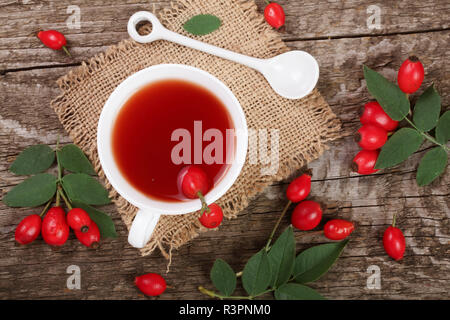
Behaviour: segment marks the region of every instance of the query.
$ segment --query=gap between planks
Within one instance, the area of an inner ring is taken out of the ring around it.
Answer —
[[[429,33],[450,31],[450,28],[433,28],[435,29],[421,30],[400,32],[382,33],[375,34],[369,33],[363,34],[349,35],[329,36],[325,36],[305,38],[288,38],[282,40],[287,43],[294,42],[319,41],[328,40],[351,39],[359,38],[374,37],[391,37],[401,35],[409,35]],[[33,66],[21,68],[12,68],[0,70],[0,76],[6,75],[7,73],[29,71],[34,70],[45,69],[60,68],[80,66],[82,62],[73,62],[75,63],[59,64]]]

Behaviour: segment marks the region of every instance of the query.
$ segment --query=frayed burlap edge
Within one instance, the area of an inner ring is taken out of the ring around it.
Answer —
[[[74,142],[82,148],[93,163],[96,170],[110,192],[110,196],[120,212],[127,212],[121,215],[123,222],[129,227],[134,217],[136,209],[124,199],[118,195],[106,179],[100,165],[96,150],[86,145],[86,133],[75,130],[76,124],[71,121],[71,113],[64,112],[70,108],[64,93],[72,86],[81,83],[93,74],[101,69],[103,65],[115,59],[121,52],[130,50],[140,45],[132,40],[124,40],[116,45],[110,47],[104,52],[90,59],[56,81],[63,93],[52,101],[51,105],[57,114],[62,124]],[[236,195],[226,203],[221,203],[224,209],[225,216],[229,219],[234,218],[245,208],[254,196],[264,190],[270,183],[288,178],[295,168],[300,168],[321,155],[327,148],[326,143],[341,137],[341,126],[340,121],[332,111],[316,88],[308,97],[303,99],[303,103],[314,104],[313,112],[320,118],[324,129],[310,149],[304,151],[287,161],[281,163],[278,173],[274,176],[263,178],[253,184],[252,191],[246,194]],[[202,227],[196,219],[192,224],[186,225],[171,233],[166,233],[159,239],[152,238],[145,248],[141,249],[141,255],[150,254],[155,248],[159,248],[164,257],[171,260],[172,249],[176,249],[209,229]],[[237,2],[240,6],[252,25],[267,42],[269,51],[275,55],[289,50],[277,33],[266,24],[262,15],[257,11],[257,7],[254,1],[238,0]],[[170,8],[162,9],[159,15],[161,22],[171,30],[171,21],[187,7],[195,4],[197,0],[178,0],[177,4],[172,3]]]

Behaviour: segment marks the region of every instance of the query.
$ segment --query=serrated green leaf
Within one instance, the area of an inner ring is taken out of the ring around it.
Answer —
[[[90,217],[97,225],[99,229],[102,238],[116,238],[117,236],[114,223],[110,216],[103,212],[84,203],[79,201],[74,200],[76,201],[72,201],[73,206],[80,208],[84,210],[88,213]]]
[[[444,144],[446,144],[449,139],[450,141],[450,110],[444,113],[440,118],[437,125],[435,133],[436,135],[436,139],[439,143]]]
[[[417,171],[416,180],[419,186],[424,186],[430,183],[440,175],[443,173],[447,165],[448,158],[447,153],[442,147],[436,147],[427,152],[421,160]]]
[[[338,258],[349,241],[344,239],[344,241],[319,245],[309,248],[298,255],[295,260],[294,270],[293,274],[296,282],[304,284],[318,280],[322,276],[329,270]]]
[[[421,130],[425,132],[430,130],[434,128],[438,122],[441,106],[441,99],[439,95],[432,84],[419,98],[415,105],[414,110],[413,121],[417,127]]]
[[[41,173],[27,179],[12,189],[3,197],[3,201],[7,206],[14,207],[33,207],[41,205],[49,201],[54,195],[56,191],[56,184],[57,178],[51,174]]]
[[[236,287],[236,274],[228,263],[221,259],[216,259],[210,273],[210,278],[214,285],[223,295],[227,296],[231,296],[234,291]]]
[[[65,175],[62,179],[62,185],[65,191],[69,197],[72,201],[77,200],[81,202],[85,203],[89,205],[102,205],[109,204],[110,200],[108,196],[108,192],[97,180],[86,174],[80,173]]]
[[[90,162],[85,155],[82,150],[73,144],[70,144],[65,146],[58,151],[59,160],[63,168],[75,173],[83,173],[91,175],[95,175],[96,173]]]
[[[10,168],[10,171],[18,175],[25,175],[36,174],[42,172],[46,170],[53,164],[55,157],[55,152],[47,145],[40,144],[38,145],[30,146],[20,153],[16,159],[12,164]]]
[[[247,293],[251,296],[255,296],[262,293],[269,286],[271,279],[271,275],[270,264],[267,255],[266,251],[263,249],[251,257],[245,266],[243,271],[242,278],[242,282],[243,286]]]
[[[400,121],[410,112],[410,104],[406,94],[401,91],[400,88],[386,79],[380,74],[366,66],[364,66],[364,76],[366,80],[367,87],[372,96],[377,100],[384,110],[393,120]]]
[[[221,20],[217,17],[213,15],[209,14],[201,14],[193,17],[186,22],[183,26],[184,29],[190,33],[196,35],[205,35],[211,33],[219,28],[221,24]]]
[[[412,154],[419,149],[424,139],[422,135],[416,130],[409,128],[402,128],[393,134],[391,137],[382,148],[376,163],[375,168],[378,169],[382,169],[394,166],[404,161]]]
[[[282,286],[275,291],[275,298],[278,300],[325,300],[325,298],[316,291],[304,285],[293,283],[287,283]]]
[[[290,225],[279,237],[275,242],[268,253],[269,262],[270,262],[272,276],[270,285],[273,287],[278,287],[288,281],[292,273],[294,264],[295,254],[295,240],[293,230]]]

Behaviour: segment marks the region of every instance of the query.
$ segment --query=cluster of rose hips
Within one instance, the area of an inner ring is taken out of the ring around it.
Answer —
[[[369,102],[361,109],[360,116],[360,121],[362,126],[357,132],[357,141],[362,150],[354,157],[352,167],[354,171],[360,174],[372,174],[378,171],[375,167],[381,147],[385,144],[388,139],[388,135],[398,127],[399,122],[392,119],[389,116],[377,102]],[[398,72],[398,83],[399,87],[404,93],[409,94],[416,92],[420,87],[424,78],[424,69],[422,64],[417,57],[413,56],[404,61]]]
[[[360,120],[363,125],[358,131],[359,137],[358,141],[359,145],[363,150],[358,153],[353,160],[353,170],[360,174],[371,174],[379,171],[374,168],[379,154],[379,149],[386,143],[389,133],[395,130],[398,126],[398,122],[391,119],[377,102],[369,102],[364,107],[360,115]],[[413,56],[403,62],[398,72],[397,81],[400,89],[408,95],[417,91],[420,87],[424,79],[424,67],[417,57]],[[395,226],[395,215],[392,224],[385,231],[383,237],[383,245],[386,252],[389,256],[396,260],[402,259],[404,254],[406,245],[404,236],[401,230]]]
[[[46,243],[54,247],[62,246],[67,240],[69,236],[69,231],[71,227],[74,231],[75,235],[82,244],[88,247],[97,248],[100,240],[100,232],[98,227],[95,222],[91,220],[87,212],[80,208],[72,208],[68,202],[65,202],[70,210],[67,215],[64,210],[59,204],[57,199],[57,205],[49,209],[42,220],[42,216],[46,210],[41,213],[41,215],[35,214],[25,217],[18,225],[15,232],[15,239],[19,244],[24,245],[31,243],[41,234]]]
[[[322,219],[322,209],[319,203],[309,200],[304,201],[310,193],[311,187],[311,175],[305,173],[292,181],[289,185],[286,191],[286,195],[289,201],[286,206],[285,211],[289,207],[291,203],[298,203],[293,212],[291,218],[291,222],[294,227],[300,230],[305,231],[311,230],[318,226],[318,225]],[[354,226],[352,222],[341,219],[334,219],[327,222],[324,227],[323,232],[326,237],[331,240],[342,240],[349,236],[354,231]]]

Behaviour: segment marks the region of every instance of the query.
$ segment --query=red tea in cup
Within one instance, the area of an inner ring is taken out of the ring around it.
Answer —
[[[227,157],[232,153],[233,144],[227,143],[227,130],[233,130],[234,126],[231,118],[224,104],[210,91],[196,84],[180,80],[161,80],[142,87],[127,100],[117,115],[112,132],[112,148],[114,159],[121,173],[133,187],[150,198],[170,202],[187,200],[178,189],[177,178],[179,171],[188,164],[195,164],[204,170],[214,185],[224,176],[230,165],[227,161]],[[221,133],[222,138],[222,161],[217,161],[213,163],[198,158],[198,152],[199,142],[204,149],[209,143],[214,142],[214,137],[207,141],[203,141],[203,134],[210,129],[214,129]],[[173,141],[172,134],[179,129],[188,130],[190,137],[189,145],[191,152],[187,156],[182,151],[183,159],[190,158],[190,163],[178,163],[173,158],[173,151],[180,142],[179,140]],[[200,122],[202,132],[199,138],[198,127]]]

